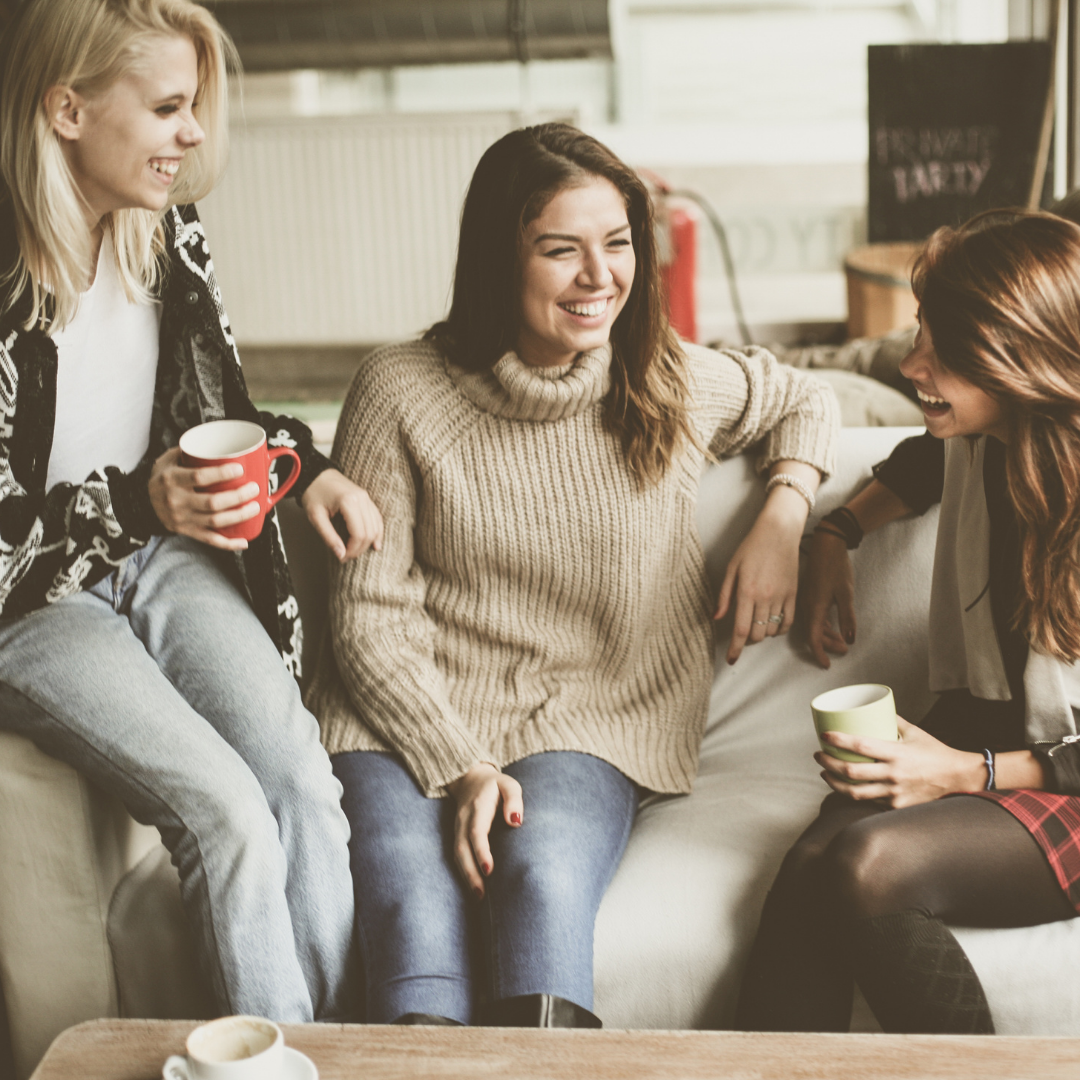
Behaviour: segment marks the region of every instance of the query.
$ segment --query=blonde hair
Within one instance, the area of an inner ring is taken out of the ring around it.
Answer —
[[[190,0],[25,0],[3,36],[0,90],[0,176],[14,215],[19,257],[4,282],[9,291],[5,311],[28,290],[33,301],[25,325],[55,331],[71,320],[91,274],[91,235],[86,226],[85,204],[70,171],[43,101],[48,90],[59,84],[91,99],[137,68],[149,45],[165,37],[185,36],[192,41],[197,54],[198,90],[193,112],[207,138],[186,154],[170,190],[171,203],[185,204],[203,197],[213,188],[224,168],[228,133],[227,72],[238,65],[234,46],[210,12]],[[160,281],[159,255],[164,251],[163,213],[135,208],[111,212],[106,218],[112,232],[119,274],[130,300],[150,298]]]

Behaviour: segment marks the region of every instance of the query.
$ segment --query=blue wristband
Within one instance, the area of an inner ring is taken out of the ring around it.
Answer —
[[[989,791],[996,791],[995,780],[995,755],[988,749],[984,749],[982,752],[988,773],[988,778],[984,790]]]

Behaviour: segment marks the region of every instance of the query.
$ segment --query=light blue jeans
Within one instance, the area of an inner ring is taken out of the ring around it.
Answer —
[[[470,896],[455,867],[453,857],[454,799],[426,799],[399,757],[374,751],[335,755],[332,765],[344,788],[343,804],[352,829],[351,849],[360,944],[366,980],[368,1022],[384,1024],[410,1012],[439,1015],[465,1023],[476,1022],[481,993],[495,1000],[535,993],[555,994],[590,1010],[593,1002],[593,931],[598,907],[625,850],[638,803],[638,787],[611,765],[584,753],[554,752],[533,755],[505,768],[523,787],[524,824],[511,830],[498,816],[490,837],[494,866],[482,905]]]
[[[353,904],[347,845],[349,830],[339,802],[341,791],[319,742],[316,721],[302,706],[297,685],[236,584],[228,559],[185,537],[158,539],[93,588],[18,618],[0,620],[0,728],[26,735],[46,753],[68,763],[123,801],[136,820],[158,827],[180,875],[183,901],[219,1010],[295,1022],[346,1017],[350,1010],[349,964],[353,932]]]

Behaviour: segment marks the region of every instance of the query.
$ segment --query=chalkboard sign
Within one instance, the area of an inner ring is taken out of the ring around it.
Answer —
[[[869,182],[868,237],[871,242],[925,239],[938,226],[959,224],[983,209],[1026,204],[1031,184],[1050,73],[1050,49],[1046,41],[1023,41],[982,45],[927,44],[869,47]],[[1052,155],[1044,189],[1044,204],[1049,202],[1053,188]]]

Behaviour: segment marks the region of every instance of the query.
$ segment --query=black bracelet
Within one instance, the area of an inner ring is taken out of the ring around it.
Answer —
[[[838,529],[842,535],[849,550],[857,548],[863,539],[864,531],[852,511],[844,505],[835,509],[821,519],[821,523],[827,523]]]
[[[987,791],[996,791],[995,776],[995,754],[988,748],[982,751],[986,767],[988,771],[988,778],[984,790]]]
[[[847,543],[847,537],[840,530],[819,522],[813,531],[824,533],[837,537]]]

